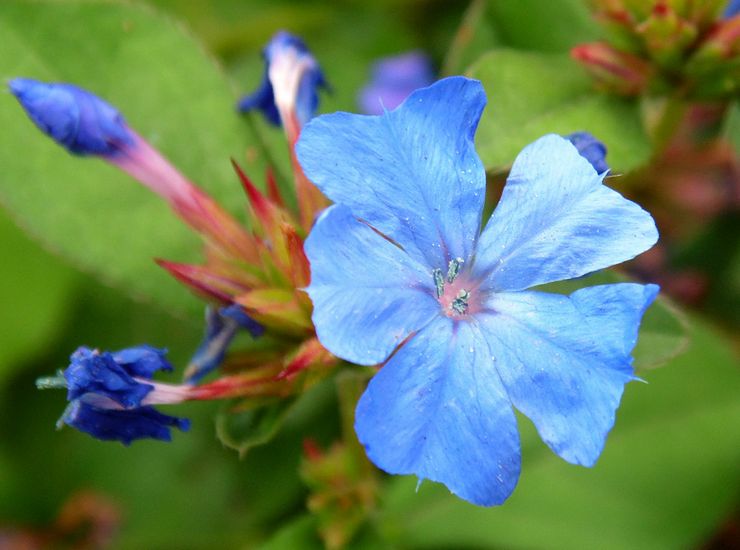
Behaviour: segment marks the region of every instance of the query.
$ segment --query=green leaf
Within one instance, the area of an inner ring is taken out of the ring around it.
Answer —
[[[48,351],[48,347],[63,330],[67,312],[71,305],[79,281],[76,274],[53,257],[41,250],[32,242],[13,224],[4,211],[0,209],[0,238],[5,264],[0,273],[0,326],[5,327],[0,333],[0,385],[6,382],[8,378],[30,358],[37,357]]]
[[[313,516],[305,516],[305,515],[293,520],[282,527],[265,543],[259,546],[260,550],[292,550],[298,548],[309,550],[319,550],[325,548],[317,534],[317,522]]]
[[[225,406],[216,418],[216,432],[219,439],[225,446],[237,451],[242,458],[250,449],[265,444],[274,438],[295,403],[295,399],[284,399],[276,398],[267,401],[247,400],[239,404],[232,404]]]
[[[42,80],[72,82],[89,89],[118,107],[132,126],[166,155],[182,172],[223,202],[235,214],[241,210],[242,196],[229,162],[230,155],[243,162],[248,172],[260,180],[264,165],[250,159],[249,127],[233,113],[235,98],[218,66],[177,23],[144,7],[117,3],[8,1],[0,4],[0,73],[7,77],[24,76]],[[147,297],[174,311],[199,308],[195,299],[151,261],[154,256],[189,262],[199,257],[200,243],[159,198],[100,159],[73,157],[42,134],[30,122],[11,94],[0,96],[0,166],[0,198],[36,237],[83,269],[138,296]]]
[[[252,449],[270,442],[283,427],[290,428],[296,423],[306,419],[316,417],[319,411],[325,412],[327,408],[335,407],[335,400],[333,379],[328,379],[317,383],[298,396],[277,398],[248,398],[223,407],[216,419],[217,436],[225,446],[238,452],[242,457]],[[332,427],[332,423],[324,421],[325,427]]]
[[[643,164],[650,155],[650,144],[642,126],[637,107],[634,103],[595,92],[591,80],[567,55],[515,51],[502,49],[489,52],[480,58],[468,71],[471,76],[482,81],[487,93],[489,102],[481,120],[476,138],[478,151],[487,169],[498,170],[508,167],[525,145],[548,133],[566,134],[583,130],[588,131],[606,144],[608,151],[607,160],[614,173],[627,172]]]
[[[479,508],[459,500],[439,485],[425,483],[416,494],[414,478],[396,478],[391,482],[380,521],[386,535],[395,542],[415,548],[465,547],[478,548],[594,548],[619,550],[695,547],[732,511],[740,485],[737,475],[740,452],[736,442],[740,439],[740,373],[731,347],[699,320],[692,320],[696,330],[689,351],[665,367],[646,374],[647,384],[628,384],[613,432],[597,465],[592,470],[564,463],[545,447],[528,421],[522,422],[524,461],[519,485],[510,499],[500,508]]]

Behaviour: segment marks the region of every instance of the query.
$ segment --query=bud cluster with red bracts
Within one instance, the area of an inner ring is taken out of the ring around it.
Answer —
[[[579,45],[572,50],[572,56],[589,70],[601,87],[616,94],[634,96],[643,94],[662,95],[670,90],[679,90],[683,97],[694,100],[730,99],[740,91],[740,15],[729,11],[723,15],[726,0],[707,0],[700,2],[681,0],[592,0],[595,16],[606,30],[607,41]]]

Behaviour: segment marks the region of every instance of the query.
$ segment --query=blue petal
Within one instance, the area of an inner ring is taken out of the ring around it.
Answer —
[[[68,388],[68,400],[72,401],[82,397],[87,394],[98,394],[109,398],[123,407],[128,408],[138,407],[145,396],[153,390],[153,386],[135,380],[123,366],[118,364],[111,353],[93,351],[88,348],[81,347],[71,357],[71,363],[64,373]]]
[[[303,130],[297,146],[297,155],[307,176],[334,202],[348,206],[356,217],[364,220],[399,244],[416,260],[445,271],[450,260],[457,257],[469,260],[478,235],[485,188],[485,172],[473,146],[473,138],[485,101],[485,94],[479,82],[461,77],[451,77],[415,92],[395,111],[376,117],[339,113],[321,116],[313,120]]]
[[[127,371],[129,375],[144,378],[151,379],[154,373],[160,370],[168,372],[172,371],[173,367],[166,359],[167,350],[155,348],[148,345],[140,345],[111,353],[113,359]]]
[[[610,170],[606,161],[607,149],[604,143],[595,138],[592,134],[584,131],[580,131],[564,136],[567,139],[575,146],[581,156],[587,160],[600,175]]]
[[[182,431],[187,431],[190,426],[189,420],[166,415],[149,406],[140,407],[132,410],[102,409],[77,400],[71,403],[61,420],[63,422],[98,439],[120,441],[126,445],[137,439],[149,438],[166,441],[171,441],[171,428],[175,427]]]
[[[515,407],[533,421],[543,439],[552,450],[567,461],[586,466],[593,465],[601,452],[608,432],[612,428],[624,385],[633,379],[631,352],[636,342],[639,325],[644,312],[656,297],[658,289],[657,285],[615,284],[581,289],[568,296],[531,292],[493,294],[487,305],[492,311],[478,316],[496,363],[498,372]]]
[[[122,116],[113,106],[86,90],[70,84],[58,83],[45,83],[25,78],[16,78],[9,82],[9,87],[34,123],[44,132],[70,152],[79,155],[93,155],[114,156],[120,153],[121,149],[134,144],[134,137]]]
[[[274,93],[266,68],[260,85],[254,92],[243,97],[239,102],[237,107],[240,112],[245,113],[255,109],[261,110],[266,120],[275,126],[281,126],[281,122],[280,115],[274,101]]]
[[[316,223],[305,244],[305,250],[311,266],[311,285],[306,289],[314,304],[313,321],[320,341],[332,353],[346,360],[363,365],[371,365],[383,361],[408,335],[424,326],[441,310],[434,296],[433,275],[396,246],[385,239],[367,225],[356,220],[345,206],[336,205],[326,210]]]
[[[659,236],[652,217],[640,207],[602,184],[602,178],[566,139],[555,135],[548,135],[527,146],[516,159],[499,203],[480,238],[474,269],[474,276],[485,280],[484,288],[509,291],[525,289],[538,284],[578,277],[630,259],[651,247]]]
[[[475,504],[488,506],[502,503],[512,492],[517,482],[520,469],[520,449],[515,417],[507,396],[495,369],[487,343],[473,323],[461,322],[456,324],[447,318],[439,318],[415,336],[399,350],[371,381],[357,406],[355,428],[359,439],[365,447],[369,458],[380,468],[392,474],[415,474],[421,478],[443,483],[456,495]]]

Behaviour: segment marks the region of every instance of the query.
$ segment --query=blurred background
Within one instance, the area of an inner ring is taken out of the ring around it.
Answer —
[[[242,199],[227,162],[235,154],[259,180],[266,162],[285,167],[287,157],[283,135],[257,117],[238,118],[233,107],[238,97],[257,88],[264,70],[259,51],[277,29],[286,29],[304,38],[321,65],[332,90],[322,96],[319,112],[360,111],[358,97],[377,59],[414,50],[426,52],[439,75],[467,73],[484,80],[491,104],[477,136],[494,197],[517,150],[542,133],[588,130],[607,144],[617,190],[637,200],[656,217],[663,236],[659,247],[625,268],[629,276],[660,283],[666,296],[637,360],[647,384],[629,385],[604,454],[594,469],[572,467],[552,455],[523,418],[523,476],[515,493],[503,507],[484,510],[455,499],[441,487],[407,478],[381,478],[379,498],[362,510],[349,548],[740,548],[740,375],[737,356],[740,319],[740,179],[737,172],[740,129],[737,88],[677,97],[680,76],[674,65],[661,85],[613,95],[617,86],[594,79],[568,54],[573,47],[605,39],[610,26],[593,18],[593,5],[579,0],[456,1],[444,0],[213,0],[155,0],[118,4],[7,1],[0,8],[0,74],[4,79],[23,75],[75,82],[103,93],[162,146],[169,157],[237,212]],[[337,400],[332,384],[320,384],[292,411],[276,437],[243,455],[219,441],[214,420],[222,404],[205,402],[178,406],[174,413],[192,418],[191,433],[176,434],[171,444],[142,440],[127,448],[54,426],[66,404],[63,392],[37,391],[33,380],[66,366],[69,354],[81,344],[112,350],[144,342],[168,348],[174,365],[184,365],[201,336],[201,306],[151,262],[152,256],[197,257],[198,244],[152,196],[98,162],[76,160],[51,147],[30,154],[26,144],[41,140],[9,93],[0,102],[0,223],[0,548],[322,548],[315,529],[322,516],[306,511],[310,492],[303,463],[305,437],[326,449],[338,435]],[[730,40],[732,78],[737,78],[737,30]],[[200,95],[208,78],[219,79],[219,93]],[[125,186],[126,208],[110,209]],[[123,32],[120,43],[105,25]],[[66,223],[78,219],[65,241]],[[119,240],[100,243],[101,233]],[[560,86],[561,99],[547,95]],[[224,119],[209,117],[216,107]]]

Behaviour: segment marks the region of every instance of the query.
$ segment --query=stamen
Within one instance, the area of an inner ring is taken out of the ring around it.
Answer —
[[[64,376],[62,370],[58,370],[55,376],[38,378],[36,381],[36,387],[39,389],[66,389],[68,386],[67,381]]]
[[[440,298],[444,293],[444,279],[441,269],[435,268],[432,272],[433,277],[436,289],[437,298]]]
[[[447,282],[452,283],[458,275],[460,271],[462,264],[464,264],[464,258],[457,257],[449,262],[448,266],[447,277]]]
[[[461,289],[458,293],[456,297],[452,302],[450,307],[457,313],[461,315],[467,311],[468,305],[468,301],[470,297],[470,293],[465,289]]]

